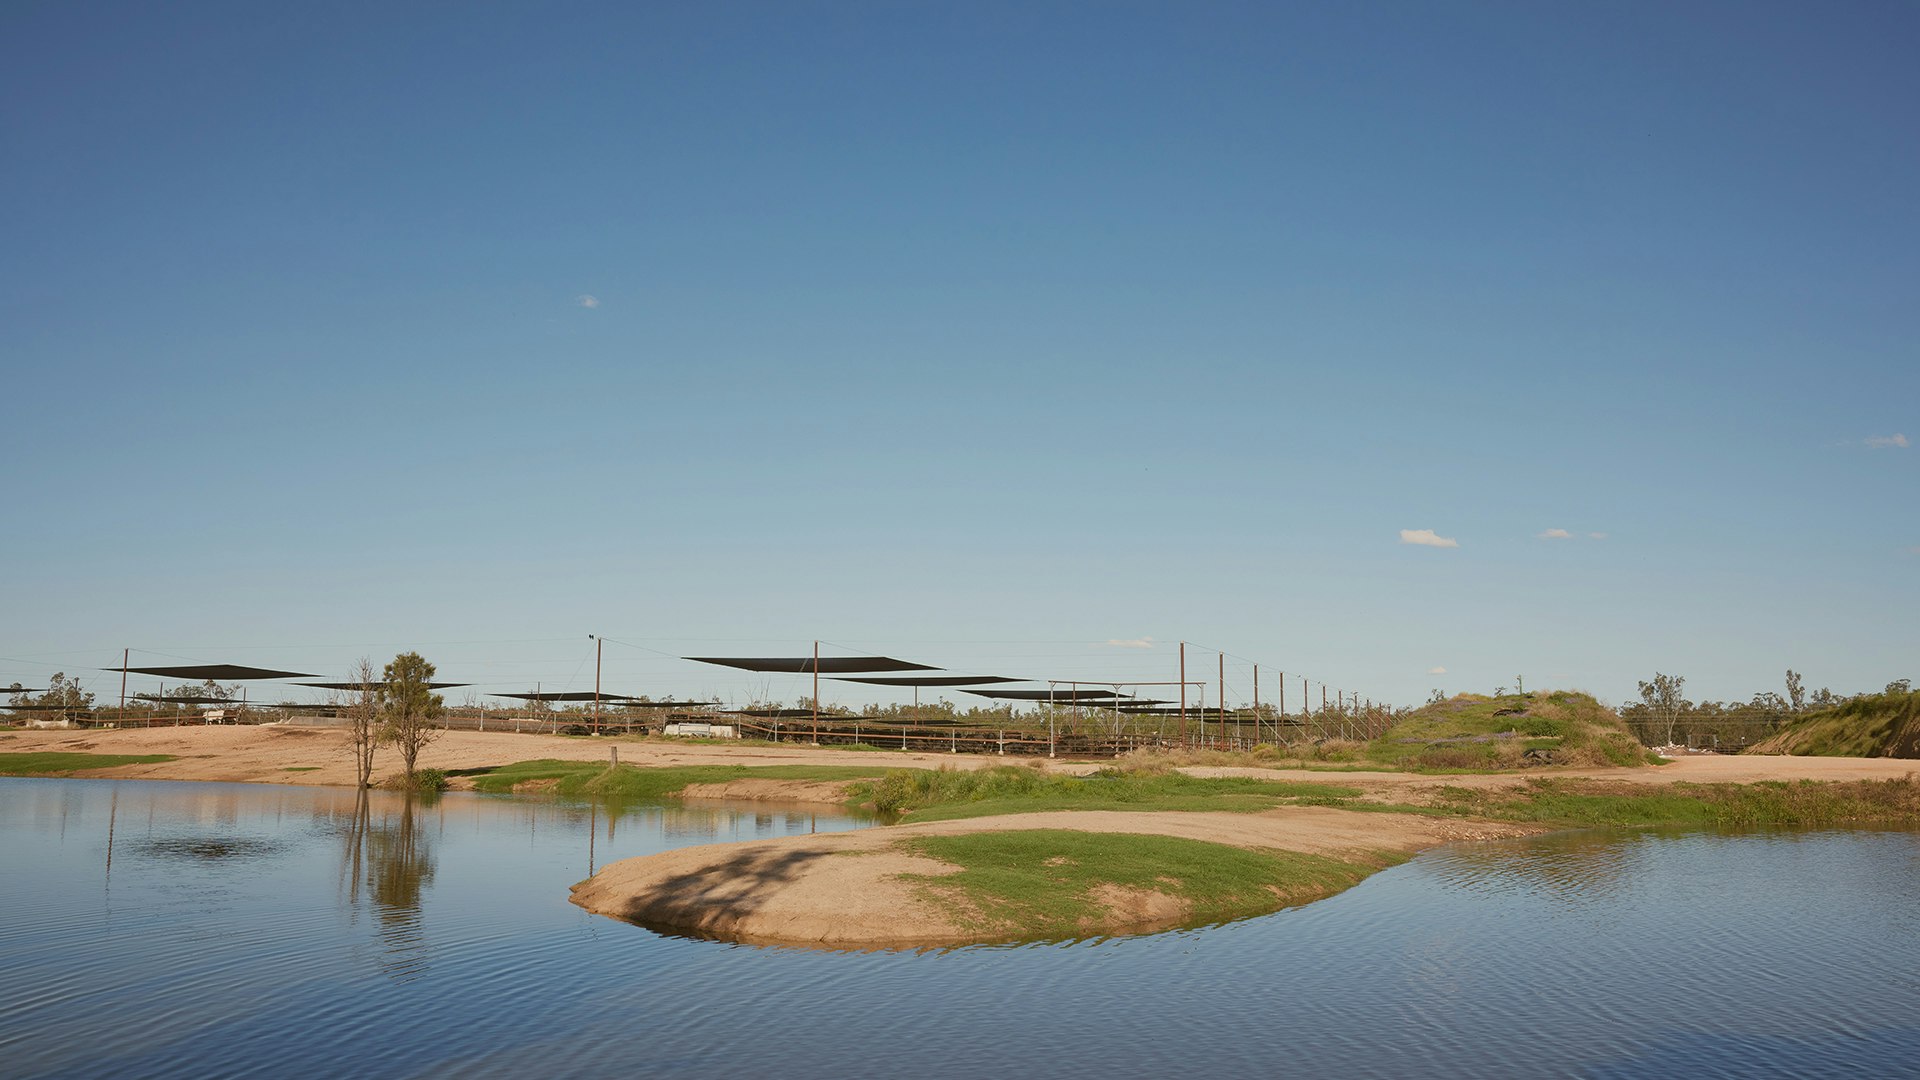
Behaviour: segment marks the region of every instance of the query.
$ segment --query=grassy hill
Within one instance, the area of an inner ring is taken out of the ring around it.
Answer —
[[[1920,692],[1871,694],[1810,715],[1748,749],[1746,753],[1830,756],[1920,758]]]
[[[1365,748],[1368,759],[1405,768],[1458,769],[1516,768],[1534,765],[1642,765],[1654,760],[1618,716],[1587,694],[1569,690],[1491,697],[1467,693],[1420,708]]]

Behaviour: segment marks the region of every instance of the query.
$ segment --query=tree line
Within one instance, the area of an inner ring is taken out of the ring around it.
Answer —
[[[1873,695],[1871,691],[1844,696],[1825,687],[1809,692],[1800,673],[1787,669],[1782,689],[1756,692],[1746,701],[1693,701],[1685,696],[1686,677],[1656,672],[1652,680],[1638,681],[1639,700],[1622,705],[1617,711],[1637,737],[1646,745],[1743,746],[1756,742],[1805,715]],[[1901,679],[1889,683],[1881,693],[1905,693],[1911,691],[1911,680]]]

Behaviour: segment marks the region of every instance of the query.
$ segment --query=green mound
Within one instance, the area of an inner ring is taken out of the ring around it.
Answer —
[[[1818,756],[1920,758],[1920,692],[1870,694],[1833,708],[1813,713],[1745,751],[1754,754],[1775,754]]]
[[[1625,766],[1649,764],[1652,758],[1617,714],[1599,704],[1591,695],[1570,690],[1490,697],[1466,693],[1418,709],[1365,748],[1367,759],[1393,767],[1436,770],[1493,770],[1552,765]]]

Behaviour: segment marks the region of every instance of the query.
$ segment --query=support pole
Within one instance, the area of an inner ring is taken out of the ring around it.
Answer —
[[[818,694],[819,672],[819,642],[815,639],[813,655],[813,692],[812,697],[813,745],[819,746],[819,703]]]
[[[127,669],[130,662],[130,649],[123,649],[123,658],[122,679],[120,693],[120,709],[121,717],[124,721],[126,693]]]
[[[1260,711],[1259,692],[1258,665],[1254,664],[1252,669],[1253,689],[1253,707],[1256,725],[1256,743],[1260,742],[1262,719],[1262,715]],[[1276,726],[1276,741],[1278,741],[1278,730]]]
[[[1185,641],[1179,643],[1180,695],[1180,740],[1183,748],[1187,743],[1187,691],[1185,657]]]
[[[596,674],[593,721],[595,735],[600,734],[602,729],[601,716],[601,661],[604,642],[595,635],[588,635],[596,641]]]
[[[1221,728],[1220,742],[1223,749],[1227,748],[1228,739],[1227,732],[1227,718],[1225,704],[1224,653],[1219,653],[1219,709]]]

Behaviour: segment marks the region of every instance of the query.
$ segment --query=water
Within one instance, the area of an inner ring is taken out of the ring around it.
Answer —
[[[574,909],[565,888],[608,860],[689,844],[863,826],[852,818],[749,807],[644,807],[610,819],[600,808],[458,794],[421,808],[376,793],[363,820],[349,791],[257,786],[0,778],[0,1073],[10,1077],[287,1075],[1052,1076],[1886,1076],[1920,1074],[1920,833],[1870,831],[1723,835],[1577,834],[1437,850],[1322,903],[1226,926],[1101,942],[876,954],[767,949],[664,936]]]

